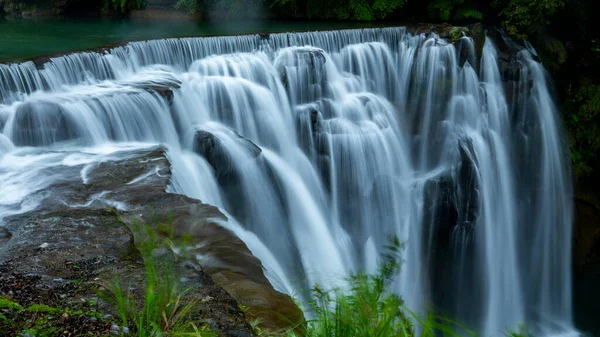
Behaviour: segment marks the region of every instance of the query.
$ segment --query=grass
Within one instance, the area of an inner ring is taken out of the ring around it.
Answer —
[[[405,307],[404,303],[400,296],[388,290],[399,270],[401,265],[400,254],[404,246],[396,237],[387,248],[387,253],[383,255],[382,263],[377,273],[371,275],[360,273],[348,278],[348,289],[323,290],[316,286],[313,290],[316,300],[311,304],[316,315],[314,320],[307,322],[301,334],[307,337],[408,337],[421,336],[419,337],[462,336],[466,333],[473,336],[471,332],[450,319],[430,314],[423,319]],[[461,330],[462,334],[456,333]]]
[[[119,316],[122,325],[119,329],[121,334],[129,336],[148,337],[160,337],[164,336],[177,337],[181,336],[210,337],[216,334],[204,326],[199,327],[188,320],[190,313],[199,300],[189,296],[192,289],[184,289],[179,281],[175,267],[175,262],[180,257],[176,251],[185,251],[185,249],[178,250],[173,243],[170,226],[161,226],[155,228],[142,224],[134,224],[133,229],[137,248],[141,254],[145,270],[145,281],[143,297],[138,301],[131,291],[127,290],[120,278],[115,278],[112,283],[105,286],[107,290],[101,293],[100,297],[113,305]],[[157,255],[156,251],[162,251],[163,255]]]
[[[290,321],[290,330],[282,333],[273,333],[261,329],[259,319],[249,322],[257,336],[290,337],[441,337],[476,336],[473,332],[456,322],[443,316],[432,314],[421,317],[408,309],[399,295],[387,290],[400,268],[403,245],[395,238],[384,255],[378,272],[373,275],[360,273],[348,278],[348,288],[324,290],[316,285],[313,289],[315,300],[307,305],[315,314],[315,319],[295,325]],[[131,292],[127,291],[120,280],[116,278],[101,297],[113,305],[118,313],[122,325],[120,332],[125,335],[123,328],[126,327],[127,336],[150,337],[171,336],[210,337],[218,335],[205,327],[198,327],[188,320],[190,313],[198,301],[188,296],[190,289],[182,288],[176,276],[175,263],[185,251],[186,238],[182,239],[179,247],[175,244],[169,227],[161,226],[152,229],[147,225],[136,225],[134,231],[136,246],[141,253],[146,273],[145,290],[143,298],[138,301]],[[512,332],[506,331],[506,337],[523,337],[528,335],[523,331]],[[168,258],[154,254],[157,250],[168,251]],[[241,311],[246,312],[248,308],[240,305]]]

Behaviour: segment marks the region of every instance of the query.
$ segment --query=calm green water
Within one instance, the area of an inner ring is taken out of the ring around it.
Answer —
[[[172,21],[126,20],[30,20],[0,20],[0,62],[10,62],[39,56],[99,47],[122,41],[139,40],[158,38],[193,36],[228,35],[270,32],[374,27],[368,24],[354,24],[334,22],[262,22],[258,21],[248,22],[238,22],[202,23],[184,20]]]

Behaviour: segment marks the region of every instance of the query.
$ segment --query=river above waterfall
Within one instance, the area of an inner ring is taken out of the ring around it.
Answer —
[[[572,185],[565,157],[564,139],[545,71],[532,52],[498,35],[478,42],[465,35],[448,40],[434,33],[412,34],[402,27],[385,28],[159,40],[132,42],[109,50],[70,54],[38,63],[0,65],[0,179],[0,218],[33,209],[42,201],[36,192],[64,179],[62,167],[94,163],[95,153],[109,154],[112,148],[165,145],[174,170],[170,190],[218,207],[237,225],[231,227],[262,262],[269,280],[277,290],[297,296],[301,301],[311,300],[309,289],[316,283],[326,288],[345,287],[345,279],[358,271],[374,272],[391,236],[406,244],[403,267],[392,287],[415,312],[423,313],[430,305],[486,336],[497,336],[524,323],[537,336],[572,334],[571,257]],[[87,175],[85,167],[79,173],[85,185]]]
[[[40,56],[101,47],[116,43],[128,41],[174,37],[226,35],[259,33],[354,28],[362,28],[374,26],[376,24],[362,23],[284,21],[229,21],[225,24],[218,22],[198,22],[190,20],[154,20],[140,19],[136,20],[96,19],[13,19],[9,20],[0,18],[0,62],[8,62]]]

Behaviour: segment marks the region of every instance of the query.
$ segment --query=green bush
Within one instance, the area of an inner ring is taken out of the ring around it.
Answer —
[[[571,144],[571,156],[575,175],[581,177],[589,175],[598,160],[598,151],[600,151],[600,85],[589,83],[569,92],[569,97],[565,103],[564,114]]]
[[[474,4],[470,1],[460,0],[435,0],[429,3],[428,8],[431,17],[435,20],[448,21],[452,19],[457,20],[470,19],[483,20],[483,15],[481,12],[474,8]]]
[[[509,35],[515,36],[523,39],[527,39],[529,35],[534,35],[543,31],[543,29],[549,25],[551,17],[559,10],[563,8],[565,4],[564,0],[494,0],[493,4],[497,9],[503,25]]]

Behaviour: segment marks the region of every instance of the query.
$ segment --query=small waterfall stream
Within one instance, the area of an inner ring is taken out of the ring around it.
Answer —
[[[491,39],[487,39],[479,59],[473,40],[465,36],[453,44],[433,34],[412,35],[404,28],[373,29],[159,40],[132,43],[103,52],[77,53],[54,58],[39,67],[30,62],[0,66],[0,219],[36,208],[34,192],[60,179],[60,167],[104,158],[116,149],[162,144],[167,147],[173,166],[172,190],[217,206],[232,218],[229,225],[262,261],[269,279],[277,289],[307,299],[315,282],[326,288],[343,286],[345,278],[359,270],[374,271],[383,248],[393,235],[406,243],[403,266],[394,288],[416,312],[433,306],[485,336],[499,336],[523,322],[538,336],[572,332],[570,266],[572,185],[557,114],[543,67],[523,48],[511,61],[519,71],[508,74],[501,72],[499,54]],[[57,167],[53,174],[41,174],[47,167]]]

